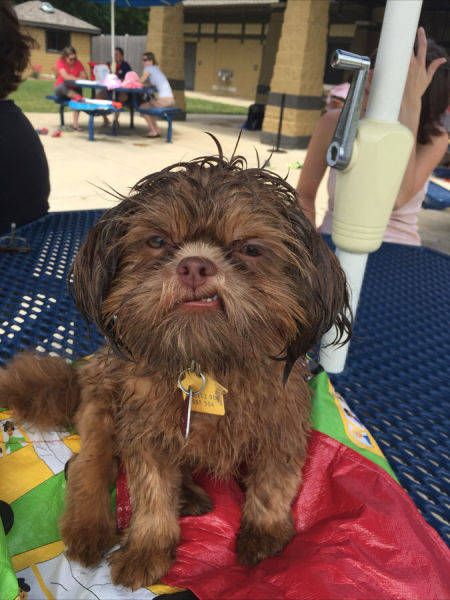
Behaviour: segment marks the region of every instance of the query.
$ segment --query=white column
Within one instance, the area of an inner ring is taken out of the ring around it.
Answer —
[[[386,6],[374,72],[366,114],[366,118],[371,119],[392,122],[397,121],[416,34],[423,0],[388,0]]]
[[[115,53],[115,0],[110,0],[111,18],[111,72],[115,74],[115,61],[114,57]]]
[[[390,123],[397,123],[402,98],[423,0],[387,0],[371,89],[365,119]],[[336,253],[347,277],[350,290],[353,315],[355,317],[368,255],[348,252],[338,248]],[[344,370],[349,345],[325,347],[334,339],[335,332],[333,328],[322,338],[320,361],[325,370],[330,373],[339,373]],[[367,171],[367,186],[370,186],[373,173]],[[346,199],[336,197],[335,203],[347,201]]]
[[[347,252],[337,248],[336,255],[346,275],[350,299],[351,312],[355,317],[363,281],[368,254],[359,254]],[[339,373],[343,371],[345,364],[349,345],[348,343],[341,347],[331,345],[336,336],[336,329],[333,327],[324,335],[321,342],[320,357],[320,363],[327,372],[332,373]]]

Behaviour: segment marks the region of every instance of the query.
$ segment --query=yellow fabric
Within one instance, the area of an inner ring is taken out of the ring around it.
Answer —
[[[56,557],[64,551],[64,545],[62,541],[57,541],[17,555],[12,558],[12,563],[15,570],[20,571],[37,563],[41,563]]]
[[[32,445],[27,445],[18,451],[4,456],[1,460],[1,499],[6,502],[11,503],[38,485],[54,475],[54,474],[46,464],[39,459]],[[19,475],[26,472],[26,478]]]

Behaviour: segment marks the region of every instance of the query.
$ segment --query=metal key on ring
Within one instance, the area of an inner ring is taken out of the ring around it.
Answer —
[[[189,434],[192,405],[192,398],[202,392],[206,385],[206,378],[204,374],[199,369],[194,369],[192,364],[191,368],[183,370],[180,374],[178,380],[178,386],[181,391],[186,394],[187,400],[187,404],[186,419],[183,434],[186,440]],[[195,373],[201,380],[200,387],[194,391],[191,384],[186,390],[182,382],[184,376],[189,373]]]

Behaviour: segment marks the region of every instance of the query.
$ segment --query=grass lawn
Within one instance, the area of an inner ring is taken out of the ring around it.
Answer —
[[[45,96],[53,93],[53,81],[29,79],[22,83],[16,92],[10,96],[24,112],[58,112],[59,108],[55,103],[45,99]],[[236,106],[202,99],[186,98],[186,109],[188,113],[220,114],[241,115],[247,115],[247,107]]]
[[[248,108],[243,106],[230,105],[218,102],[195,98],[186,98],[186,111],[189,113],[218,114],[243,115],[247,115]]]

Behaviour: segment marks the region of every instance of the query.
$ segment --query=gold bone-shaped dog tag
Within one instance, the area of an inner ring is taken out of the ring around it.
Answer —
[[[194,392],[192,399],[192,411],[209,414],[221,415],[225,415],[225,409],[223,396],[227,393],[227,389],[225,388],[211,377],[207,375],[205,376],[206,380],[203,390],[196,394],[195,391],[201,387],[202,382],[200,376],[188,371],[181,382],[185,390],[191,387]],[[187,394],[183,393],[185,399]]]

